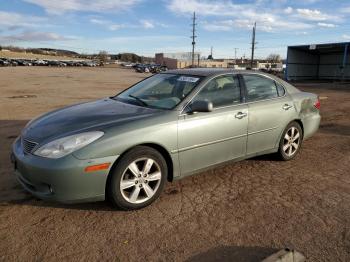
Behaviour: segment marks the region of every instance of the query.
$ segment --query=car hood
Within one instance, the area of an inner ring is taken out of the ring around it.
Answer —
[[[109,98],[71,106],[48,113],[41,116],[27,124],[22,133],[23,138],[39,143],[47,139],[54,138],[91,130],[102,130],[106,126],[123,124],[126,122],[133,121],[142,118],[150,117],[163,111],[125,103]]]

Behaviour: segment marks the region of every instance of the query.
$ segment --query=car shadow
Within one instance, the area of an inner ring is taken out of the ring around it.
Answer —
[[[205,252],[195,255],[184,261],[187,262],[211,262],[218,261],[223,262],[227,261],[244,262],[253,262],[260,261],[266,258],[274,253],[278,251],[278,249],[265,247],[252,247],[230,246],[219,246]]]
[[[111,204],[106,201],[93,202],[89,203],[85,203],[69,204],[54,202],[38,199],[32,196],[30,196],[26,198],[13,200],[3,201],[0,202],[0,206],[15,205],[26,205],[41,208],[53,208],[70,210],[83,210],[90,211],[88,210],[101,211],[124,211],[122,210],[112,206]]]
[[[277,162],[281,161],[278,157],[276,153],[272,153],[274,154],[269,154],[257,156],[250,158],[246,159],[249,161],[253,160],[254,161],[272,161]]]
[[[93,202],[73,203],[62,203],[53,201],[45,200],[40,199],[34,196],[27,192],[18,184],[11,189],[17,191],[17,196],[19,196],[14,198],[15,194],[11,194],[13,198],[5,198],[0,196],[0,206],[9,206],[13,205],[30,206],[41,208],[51,208],[71,210],[94,211],[100,211],[129,212],[112,205],[108,200],[102,201]],[[178,190],[174,189],[173,184],[167,183],[162,194],[167,195],[173,195],[179,193]],[[161,201],[159,198],[156,202]],[[173,183],[177,183],[176,181]]]

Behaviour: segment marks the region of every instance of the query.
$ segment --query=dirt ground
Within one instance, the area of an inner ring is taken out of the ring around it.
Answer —
[[[83,260],[138,261],[257,261],[277,250],[286,247],[294,248],[306,255],[309,261],[350,261],[350,84],[306,83],[296,85],[303,90],[318,93],[321,97],[322,124],[319,133],[304,142],[302,150],[295,160],[287,162],[279,162],[272,156],[265,156],[236,163],[168,184],[160,199],[150,206],[142,210],[131,212],[113,210],[105,203],[70,205],[55,204],[38,200],[25,193],[14,179],[9,157],[11,144],[28,120],[41,113],[75,103],[112,95],[146,76],[126,69],[106,68],[73,68],[19,67],[0,69],[0,261]]]

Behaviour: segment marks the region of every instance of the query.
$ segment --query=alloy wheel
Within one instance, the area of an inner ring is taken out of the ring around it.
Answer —
[[[296,127],[292,126],[293,127],[289,128],[285,134],[283,144],[283,150],[285,154],[289,157],[293,156],[297,151],[300,145],[300,133],[298,129]]]
[[[120,190],[122,195],[124,199],[130,203],[135,204],[142,203],[152,198],[157,191],[159,187],[162,178],[161,169],[158,163],[154,160],[150,158],[140,158],[130,163],[123,173],[120,183]]]

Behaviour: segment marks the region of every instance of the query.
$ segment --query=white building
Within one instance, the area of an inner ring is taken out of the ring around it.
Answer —
[[[178,52],[174,53],[163,53],[163,55],[165,58],[169,58],[178,60],[183,61],[188,61],[192,60],[192,52]],[[195,60],[197,60],[200,55],[199,51],[194,53]]]

